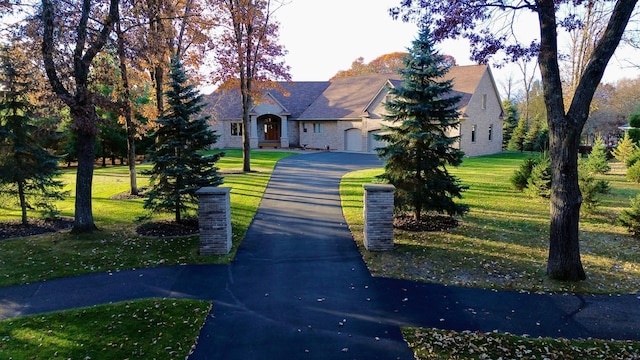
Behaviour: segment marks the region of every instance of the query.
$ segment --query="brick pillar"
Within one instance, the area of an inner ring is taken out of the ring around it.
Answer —
[[[364,245],[367,250],[372,251],[384,251],[393,249],[393,226],[394,196],[395,186],[387,184],[364,184]]]
[[[200,236],[200,255],[218,255],[227,254],[231,251],[232,243],[231,216],[230,209],[230,194],[231,188],[227,187],[204,187],[195,192],[198,197],[198,216]]]

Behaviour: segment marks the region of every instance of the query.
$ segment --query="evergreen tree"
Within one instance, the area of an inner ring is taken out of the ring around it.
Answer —
[[[379,176],[396,187],[396,205],[400,208],[407,208],[412,210],[417,221],[421,220],[422,213],[430,211],[452,215],[462,215],[468,211],[468,206],[455,203],[453,199],[462,197],[462,193],[466,188],[460,184],[459,180],[448,172],[447,165],[456,166],[461,163],[464,153],[454,146],[459,137],[449,137],[446,132],[459,126],[459,115],[456,109],[460,97],[451,95],[452,81],[441,80],[449,68],[444,59],[434,48],[434,44],[428,26],[424,23],[405,60],[405,67],[401,72],[403,79],[403,86],[389,89],[392,99],[385,104],[388,115],[384,118],[392,124],[377,139],[385,142],[386,146],[377,149],[378,155],[385,159],[384,173]]]
[[[628,159],[632,157],[638,147],[635,142],[631,138],[628,132],[625,132],[623,139],[620,140],[617,145],[612,151],[612,155],[613,155],[615,159],[626,165]]]
[[[188,79],[179,60],[173,60],[171,66],[170,77],[171,81],[170,88],[166,93],[169,108],[158,121],[158,128],[155,132],[156,143],[150,148],[149,155],[154,167],[149,171],[152,187],[145,202],[144,207],[154,212],[166,211],[175,213],[175,221],[181,223],[183,214],[196,208],[198,202],[194,192],[204,186],[219,186],[224,180],[218,175],[215,163],[225,154],[203,155],[201,151],[209,149],[217,140],[219,136],[208,125],[209,117],[193,118],[204,108],[203,97],[192,84],[187,83]]]
[[[540,131],[540,123],[534,120],[530,126],[523,140],[523,151],[535,151],[535,146],[538,139],[538,135]]]
[[[54,201],[62,199],[66,193],[62,191],[64,184],[55,177],[59,174],[58,158],[39,145],[44,139],[36,135],[37,131],[33,114],[33,106],[28,99],[28,92],[35,86],[28,80],[32,77],[25,73],[21,72],[24,68],[17,64],[18,60],[5,48],[1,53],[2,72],[0,76],[0,85],[4,90],[4,95],[0,100],[0,184],[3,193],[16,196],[21,210],[21,221],[24,226],[28,224],[27,209],[40,209],[52,214],[56,211]]]
[[[541,197],[549,200],[551,193],[551,186],[552,182],[551,173],[551,161],[549,155],[546,153],[542,153],[539,162],[532,168],[527,186],[524,191],[529,197]]]
[[[603,140],[601,137],[597,137],[595,141],[591,151],[583,165],[585,170],[589,173],[594,174],[604,174],[610,171],[610,167],[607,160],[608,152]]]
[[[512,133],[509,141],[507,147],[508,150],[517,151],[524,151],[523,143],[524,145],[524,139],[526,135],[527,131],[527,123],[526,118],[520,117],[519,121],[517,126]]]
[[[502,145],[503,149],[507,149],[509,142],[512,137],[512,135],[517,127],[519,122],[518,119],[518,113],[517,108],[512,99],[507,99],[502,102],[505,115],[503,122],[503,141]]]
[[[640,143],[640,113],[635,113],[630,115],[629,122],[629,126],[632,128],[627,131],[628,132],[631,139],[636,143]]]

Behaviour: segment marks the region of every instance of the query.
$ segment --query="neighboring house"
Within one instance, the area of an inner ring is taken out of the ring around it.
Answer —
[[[280,83],[288,96],[279,91],[268,91],[251,109],[250,135],[252,148],[300,148],[342,150],[360,152],[372,152],[381,145],[372,136],[384,127],[383,117],[389,88],[402,86],[401,76],[394,74],[375,74],[359,76],[337,78],[332,81]],[[451,132],[451,136],[460,136],[459,146],[468,157],[501,152],[503,110],[494,79],[488,66],[484,65],[453,66],[445,77],[453,80],[453,92],[462,96],[458,107],[461,117],[461,126]],[[243,124],[239,92],[226,92],[214,92],[205,99],[209,104],[206,111],[215,119],[212,126],[221,136],[216,145],[223,148],[242,147]]]

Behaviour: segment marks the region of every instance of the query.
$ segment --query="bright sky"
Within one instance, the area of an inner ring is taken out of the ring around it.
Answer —
[[[291,68],[291,74],[294,81],[328,80],[340,70],[349,69],[353,61],[361,56],[368,62],[384,54],[406,50],[417,35],[418,31],[416,25],[392,19],[388,13],[388,9],[398,4],[401,0],[291,0],[289,4],[278,10],[275,14],[280,23],[280,41],[288,51],[286,62]],[[637,69],[629,69],[623,58],[619,56],[611,60],[603,81],[611,82],[623,77],[637,77],[640,73]],[[459,65],[470,65],[468,45],[462,41],[445,43],[439,46],[440,53],[454,56]],[[499,69],[492,67],[500,92],[509,75],[516,80],[522,77],[519,71],[515,67]],[[640,52],[636,51],[634,58],[639,58]]]

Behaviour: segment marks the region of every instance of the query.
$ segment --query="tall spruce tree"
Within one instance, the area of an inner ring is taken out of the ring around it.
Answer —
[[[34,105],[28,100],[28,93],[34,86],[31,80],[32,76],[25,72],[24,64],[19,64],[21,57],[11,53],[11,49],[5,48],[1,51],[0,58],[2,69],[0,76],[0,85],[4,93],[0,100],[0,185],[2,192],[16,198],[21,210],[21,224],[28,225],[27,211],[32,209],[41,210],[50,213],[55,212],[54,200],[62,200],[66,193],[62,190],[65,185],[56,177],[59,173],[58,163],[59,159],[38,143],[49,142],[37,135],[36,119],[33,113]]]
[[[204,108],[203,97],[194,86],[190,84],[179,60],[172,60],[170,76],[171,80],[170,88],[166,93],[168,109],[158,121],[158,128],[155,132],[156,143],[149,150],[150,159],[153,163],[153,168],[149,171],[152,187],[145,202],[144,207],[154,212],[173,212],[177,223],[181,222],[185,213],[196,208],[197,202],[196,192],[200,187],[221,185],[224,179],[217,173],[216,162],[225,154],[203,155],[201,151],[209,149],[217,140],[219,135],[208,126],[209,117],[194,118]]]
[[[423,212],[447,213],[449,215],[462,215],[468,211],[468,206],[455,203],[453,198],[461,198],[466,187],[461,185],[458,179],[448,172],[447,165],[456,166],[460,164],[464,155],[462,151],[454,147],[459,138],[449,136],[448,131],[460,126],[457,107],[460,97],[452,94],[452,80],[442,80],[450,68],[444,57],[434,49],[434,43],[426,21],[420,29],[418,38],[414,40],[405,61],[405,68],[399,71],[403,78],[402,86],[389,89],[392,99],[386,103],[387,114],[384,119],[392,123],[377,139],[385,142],[386,146],[377,149],[378,155],[385,159],[384,173],[379,177],[396,186],[396,206],[412,210],[415,220],[420,222]]]
[[[519,117],[517,107],[513,99],[505,99],[502,103],[505,114],[505,117],[503,121],[503,139],[502,148],[507,149],[510,140],[514,131],[518,127],[518,122]]]

